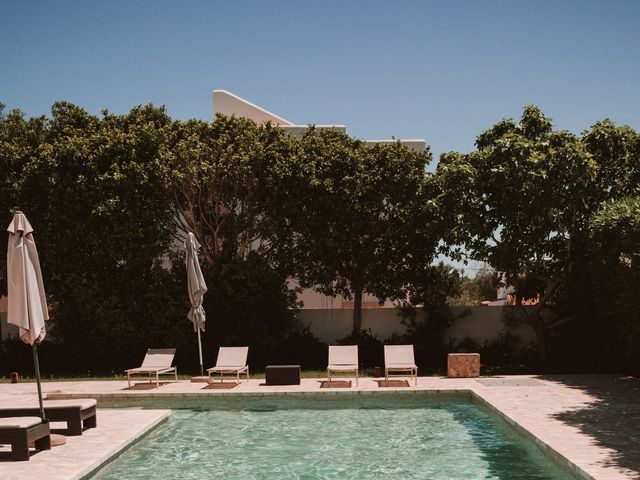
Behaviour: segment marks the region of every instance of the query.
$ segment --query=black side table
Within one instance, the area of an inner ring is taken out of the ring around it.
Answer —
[[[265,367],[266,385],[300,385],[300,375],[301,365],[270,365]]]

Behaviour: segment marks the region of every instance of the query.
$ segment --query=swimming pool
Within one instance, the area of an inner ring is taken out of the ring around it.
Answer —
[[[534,446],[514,432],[502,419],[475,403],[459,399],[371,399],[345,401],[297,400],[272,401],[246,404],[236,403],[211,410],[174,410],[168,421],[98,472],[92,478],[106,480],[127,478],[133,480],[165,478],[188,479],[380,479],[547,479],[562,480],[573,478],[557,468]]]

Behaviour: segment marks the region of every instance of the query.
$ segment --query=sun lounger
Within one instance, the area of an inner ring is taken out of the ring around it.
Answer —
[[[83,428],[93,428],[97,427],[96,408],[97,403],[95,399],[77,399],[73,400],[49,400],[44,402],[45,416],[50,422],[66,422],[67,426],[66,435],[71,436],[82,435]],[[40,410],[38,405],[26,405],[22,406],[0,407],[0,418],[31,416],[36,417],[40,415]]]
[[[42,423],[41,417],[33,416],[20,416],[16,417],[0,418],[0,444],[11,444],[12,461],[25,461],[29,460],[29,443],[34,442],[36,450],[49,450],[51,446],[49,423]]]
[[[175,374],[175,380],[177,383],[177,368],[170,365],[172,365],[176,350],[175,348],[163,349],[153,349],[149,348],[141,366],[136,368],[125,370],[127,374],[129,387],[131,387],[131,375],[146,375],[150,383],[155,378],[157,387],[160,387],[159,378],[160,375],[171,374]]]
[[[410,377],[414,378],[415,385],[417,386],[417,372],[418,368],[415,364],[413,345],[384,345],[385,369],[385,380],[388,380],[390,372],[399,372],[408,373]],[[407,376],[405,375],[394,375],[397,376]]]
[[[329,348],[327,373],[328,381],[331,382],[331,372],[354,372],[356,379],[356,385],[358,385],[358,345],[350,345],[340,346],[330,345]]]
[[[237,378],[237,382],[240,383],[240,374],[246,372],[247,382],[249,379],[249,369],[247,363],[248,347],[220,347],[215,366],[211,368],[207,369],[210,379],[213,379],[212,374],[216,373],[220,373],[220,381],[222,382],[224,374],[235,374]]]

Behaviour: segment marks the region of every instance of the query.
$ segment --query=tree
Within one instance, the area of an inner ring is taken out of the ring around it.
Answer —
[[[590,291],[592,295],[583,304],[597,320],[599,324],[608,324],[606,335],[612,356],[620,357],[620,362],[614,366],[636,374],[640,371],[639,365],[640,357],[640,299],[637,294],[640,287],[640,197],[636,196],[608,202],[596,212],[590,223],[595,255],[592,262],[587,265],[595,284]]]
[[[61,102],[53,105],[51,118],[37,117],[25,120],[20,112],[15,111],[0,119],[0,146],[3,177],[0,197],[2,218],[9,218],[12,208],[23,209],[35,228],[46,290],[49,296],[53,326],[51,338],[67,346],[70,368],[118,368],[151,343],[160,343],[170,336],[180,338],[175,323],[176,304],[183,299],[166,294],[173,289],[169,272],[164,268],[163,261],[171,240],[171,209],[167,197],[166,137],[171,122],[164,109],[151,106],[135,107],[128,114],[94,116],[70,103]]]
[[[279,171],[295,159],[297,143],[279,128],[270,124],[259,125],[249,119],[219,115],[213,123],[196,120],[175,123],[172,142],[173,164],[172,202],[177,214],[174,218],[177,240],[182,242],[190,230],[202,246],[202,255],[210,266],[222,271],[231,261],[244,258],[252,251],[268,257],[279,267],[289,263],[273,237],[280,231],[273,214],[276,191],[281,188]],[[277,238],[286,243],[286,236]]]
[[[462,294],[463,280],[460,270],[441,262],[432,265],[422,272],[421,278],[411,286],[409,294],[409,301],[402,306],[403,318],[402,322],[406,327],[406,332],[392,339],[400,343],[414,345],[417,365],[441,365],[446,356],[445,332],[447,328],[451,326],[455,318],[450,308],[449,303],[452,297],[458,297]],[[419,316],[415,305],[421,305],[423,314]]]
[[[497,290],[501,283],[499,274],[490,267],[484,266],[477,271],[474,277],[469,277],[465,276],[461,278],[461,286],[459,294],[449,299],[448,303],[452,306],[458,306],[477,305],[482,301],[491,300],[495,300],[497,295]]]
[[[0,103],[0,173],[0,220],[2,225],[8,225],[11,220],[13,211],[24,204],[21,194],[21,174],[26,166],[35,158],[46,133],[44,117],[36,117],[26,120],[20,110],[13,110],[5,114],[4,105]],[[0,296],[7,294],[6,266],[0,261]],[[7,235],[3,233],[0,237],[0,250],[5,253],[7,249]]]
[[[287,183],[295,187],[289,197],[288,210],[280,209],[279,214],[290,228],[297,276],[303,286],[331,296],[341,295],[354,301],[353,332],[359,334],[361,327],[362,295],[366,292],[381,299],[405,299],[409,287],[432,262],[438,243],[438,213],[433,186],[424,170],[431,158],[429,152],[417,152],[398,142],[369,146],[338,131],[310,129],[301,139],[301,158]]]
[[[609,119],[597,123],[582,134],[582,141],[586,148],[598,165],[597,178],[597,189],[593,193],[597,195],[595,202],[598,206],[602,203],[640,195],[640,134],[628,126],[618,126]]]
[[[298,328],[295,316],[296,299],[294,293],[287,288],[287,278],[292,270],[291,257],[287,255],[288,231],[274,213],[288,187],[282,184],[282,171],[287,171],[296,160],[298,142],[270,123],[259,125],[248,119],[218,115],[213,122],[194,120],[174,122],[170,144],[172,173],[171,200],[175,212],[174,219],[175,240],[181,246],[187,232],[193,232],[202,247],[203,271],[210,290],[204,298],[208,326],[203,337],[204,345],[249,343],[253,346],[250,353],[252,364],[263,365],[275,354],[286,337]]]
[[[595,371],[617,371],[638,372],[640,329],[639,306],[636,293],[640,287],[640,270],[638,261],[640,249],[639,216],[638,199],[640,195],[640,135],[628,126],[618,126],[608,119],[597,123],[582,135],[582,141],[598,166],[596,187],[591,194],[596,201],[588,226],[588,240],[582,256],[576,263],[571,278],[554,308],[563,315],[575,314],[580,320],[580,328],[562,327],[559,332],[562,347],[555,355],[566,355],[561,360],[566,365],[579,362],[574,368]]]
[[[590,231],[595,244],[600,250],[608,256],[624,263],[640,265],[640,196],[636,197],[624,197],[618,200],[607,202],[593,215],[590,221]]]
[[[559,332],[563,347],[556,355],[569,368],[586,371],[619,371],[637,374],[640,361],[640,300],[637,293],[640,288],[640,197],[627,197],[604,203],[593,215],[589,225],[591,242],[588,254],[577,266],[567,288],[567,300],[560,302],[563,307],[568,303],[579,315],[581,328],[561,328]]]
[[[535,330],[543,361],[546,357],[551,331],[573,317],[558,318],[545,312],[571,274],[573,266],[585,248],[588,221],[601,196],[597,194],[598,165],[579,137],[565,131],[554,131],[549,120],[533,105],[524,109],[521,121],[517,124],[510,120],[503,120],[477,137],[477,150],[468,154],[453,153],[443,154],[436,175],[443,191],[443,199],[455,225],[446,238],[453,255],[487,262],[497,270],[506,273],[506,281],[516,287],[516,301],[526,322]],[[523,308],[521,300],[539,297],[538,303],[530,309]]]
[[[492,300],[496,298],[497,294],[497,290],[501,283],[499,274],[493,269],[485,266],[476,272],[476,274],[471,281],[471,288],[476,294],[475,299],[476,297],[479,301],[488,300]]]

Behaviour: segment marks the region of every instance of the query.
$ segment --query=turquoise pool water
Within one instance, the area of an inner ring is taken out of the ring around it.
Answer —
[[[571,478],[552,465],[537,448],[517,435],[503,420],[476,404],[458,400],[439,401],[398,399],[335,402],[310,401],[259,403],[214,410],[174,410],[169,420],[92,477],[100,480],[115,479],[376,479],[552,479],[563,480]]]

